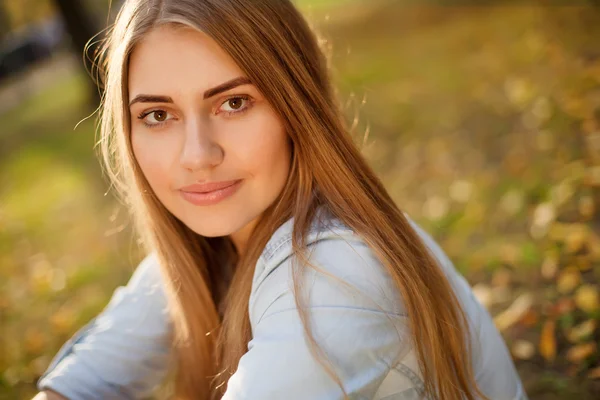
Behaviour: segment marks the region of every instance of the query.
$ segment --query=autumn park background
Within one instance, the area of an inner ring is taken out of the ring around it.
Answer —
[[[479,299],[489,308],[508,343],[531,399],[600,399],[599,327],[600,223],[600,3],[593,1],[337,0],[300,0],[296,1],[320,33],[331,56],[332,69],[349,121],[355,123],[354,135],[400,207],[432,233],[472,285]],[[35,383],[62,343],[105,306],[114,289],[125,283],[141,256],[127,216],[111,195],[94,155],[96,99],[83,66],[82,48],[90,29],[102,29],[109,20],[108,0],[0,0],[0,399],[28,399],[35,393]],[[46,58],[5,75],[10,49],[36,25],[56,20],[65,32]]]

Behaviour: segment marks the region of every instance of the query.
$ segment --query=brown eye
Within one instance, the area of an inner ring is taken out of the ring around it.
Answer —
[[[230,108],[234,110],[238,110],[242,107],[243,103],[243,99],[241,98],[233,98],[227,101]]]
[[[232,97],[224,101],[220,106],[219,111],[225,112],[227,115],[231,115],[244,112],[250,108],[252,104],[250,97],[246,95],[237,95],[239,96]]]
[[[155,120],[159,122],[164,122],[167,118],[167,112],[159,110],[153,112]]]

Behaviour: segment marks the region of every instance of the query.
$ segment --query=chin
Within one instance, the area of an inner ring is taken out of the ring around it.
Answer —
[[[237,230],[234,228],[229,229],[226,224],[214,225],[209,226],[205,224],[188,224],[184,222],[187,227],[199,235],[205,237],[221,237],[230,235]]]
[[[171,212],[177,218],[191,230],[197,234],[204,237],[220,237],[229,236],[238,232],[247,227],[249,223],[256,219],[256,215],[248,210],[248,204],[236,204],[222,209],[201,210],[197,209],[188,210],[175,209],[172,211],[180,211],[177,213]]]

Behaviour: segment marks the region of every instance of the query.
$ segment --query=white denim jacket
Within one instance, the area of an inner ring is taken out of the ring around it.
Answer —
[[[309,269],[307,282],[312,328],[316,339],[327,354],[350,399],[404,400],[421,398],[424,385],[407,329],[407,316],[399,295],[381,264],[363,241],[340,221],[329,217],[313,224],[308,239],[310,261],[335,278]],[[160,270],[155,257],[150,255],[139,266],[126,286],[117,289],[107,307],[63,346],[38,382],[38,389],[53,389],[71,400],[116,399],[139,399],[148,397],[166,376],[170,350],[169,338],[172,327],[168,318]],[[291,288],[291,235],[293,220],[289,220],[276,231],[265,248],[256,266],[249,306],[253,337],[235,372],[229,380],[224,400],[331,400],[343,398],[341,390],[313,357],[306,342]],[[487,312],[474,297],[465,279],[457,273],[449,259],[431,237],[413,223],[413,227],[441,265],[467,314],[472,330],[472,356],[476,381],[484,393],[492,400],[526,400],[526,396],[506,346]],[[340,284],[340,279],[352,286]]]

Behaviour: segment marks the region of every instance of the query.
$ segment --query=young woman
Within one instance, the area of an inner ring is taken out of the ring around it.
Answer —
[[[111,177],[135,217],[149,253],[125,288],[118,289],[107,308],[64,346],[38,384],[41,398],[98,399],[134,399],[146,397],[173,370],[176,399],[435,399],[454,400],[471,399],[518,400],[526,398],[505,345],[490,318],[439,247],[400,211],[354,145],[333,96],[325,59],[305,21],[288,0],[126,0],[107,43],[101,128],[104,159]]]

